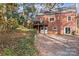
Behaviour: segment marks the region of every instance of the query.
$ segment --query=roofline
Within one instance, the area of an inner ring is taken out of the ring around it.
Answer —
[[[73,13],[78,14],[75,12],[65,12],[61,13],[63,12],[57,13],[58,12],[54,13],[50,14],[50,13],[42,15],[35,15],[38,16],[50,15],[62,14]]]

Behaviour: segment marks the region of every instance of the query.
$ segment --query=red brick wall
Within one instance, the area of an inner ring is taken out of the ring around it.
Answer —
[[[74,13],[64,13],[60,14],[52,15],[46,15],[36,17],[38,18],[42,18],[44,21],[48,21],[47,25],[48,23],[48,33],[58,34],[56,33],[60,32],[60,34],[64,34],[64,27],[66,26],[71,27],[72,30],[76,31],[76,23],[77,19],[76,18],[76,14]],[[68,22],[67,21],[67,16],[71,16],[72,17],[72,21]],[[52,30],[52,28],[53,26],[57,26],[58,29],[60,26],[60,30]],[[53,18],[54,16],[55,20],[54,22],[49,22],[49,18],[52,17]]]
[[[77,19],[76,18],[76,14],[74,13],[66,13],[61,15],[62,16],[61,19],[62,19],[61,24],[62,22],[61,28],[62,26],[61,31],[63,35],[64,31],[64,29],[63,31],[64,27],[70,27],[72,31],[76,31],[76,28],[77,24],[76,23]],[[72,21],[68,22],[67,20],[67,16],[71,16],[72,17]]]

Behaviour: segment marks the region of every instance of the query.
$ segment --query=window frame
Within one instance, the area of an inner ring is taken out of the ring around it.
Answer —
[[[72,16],[67,16],[67,22],[73,21],[72,20]],[[70,21],[69,18],[69,17],[71,17]]]
[[[55,21],[55,17],[50,17],[49,20],[49,22],[54,22]],[[53,18],[53,21],[51,21],[51,18]]]

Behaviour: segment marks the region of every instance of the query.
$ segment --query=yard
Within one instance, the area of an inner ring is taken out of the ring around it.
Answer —
[[[37,48],[36,50],[34,43],[35,39],[34,35],[35,37],[35,32],[34,31],[31,31],[27,32],[14,32],[4,33],[0,33],[0,55],[3,56],[30,56],[37,55],[38,51],[37,53]]]

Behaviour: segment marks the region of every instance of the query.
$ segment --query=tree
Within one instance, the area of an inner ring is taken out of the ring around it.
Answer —
[[[6,4],[6,11],[7,9],[6,15],[9,20],[10,17],[17,18],[16,15],[17,17],[18,5],[19,4],[13,3],[8,3],[10,4]]]
[[[32,18],[32,17],[36,10],[35,5],[34,3],[30,3],[28,7],[28,4],[23,4],[23,9],[24,15],[25,15]],[[30,14],[31,12],[31,16]]]
[[[45,3],[44,6],[49,9],[50,12],[52,8],[53,9],[56,5],[58,3]]]
[[[2,30],[6,30],[5,29],[6,24],[4,14],[5,10],[5,6],[4,8],[5,4],[0,4],[0,28],[1,32]]]
[[[29,3],[31,4],[27,4],[23,3],[24,4],[20,4],[23,8],[23,12],[21,16],[20,17],[21,20],[20,21],[21,24],[24,25],[24,23],[28,23],[25,21],[28,21],[30,17],[33,21],[34,17],[33,18],[34,15],[36,10],[35,5],[36,4],[31,3],[33,4]]]
[[[0,21],[0,26],[1,32],[2,30],[6,32],[7,30],[8,32],[9,27],[11,27],[8,23],[10,18],[13,17],[13,13],[12,12],[16,10],[16,5],[18,4],[14,4],[10,3],[9,4],[5,3],[6,4],[0,4],[0,19],[1,23]],[[14,25],[15,25],[15,24],[14,23]]]

